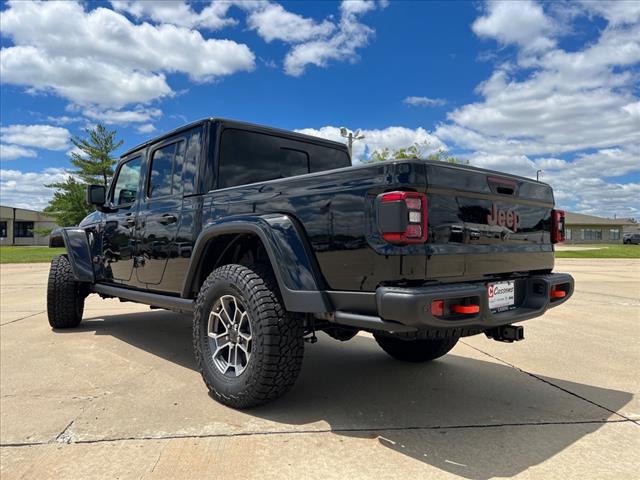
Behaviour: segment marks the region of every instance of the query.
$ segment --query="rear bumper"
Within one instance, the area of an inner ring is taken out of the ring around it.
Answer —
[[[375,312],[362,313],[339,309],[334,314],[334,322],[360,328],[398,332],[404,332],[431,329],[459,328],[484,330],[499,326],[515,323],[543,315],[547,310],[565,302],[573,295],[574,281],[570,274],[555,273],[516,279],[515,308],[501,312],[493,312],[489,307],[487,284],[482,282],[450,284],[413,288],[379,287],[375,293]],[[436,300],[444,300],[445,304],[455,303],[462,299],[471,300],[473,304],[479,305],[479,312],[471,314],[450,315],[443,317],[432,314],[431,303]],[[565,292],[565,296],[560,298],[551,298],[550,293],[555,286]],[[341,303],[347,305],[343,298]]]

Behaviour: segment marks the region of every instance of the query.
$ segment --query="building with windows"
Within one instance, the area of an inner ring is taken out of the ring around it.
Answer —
[[[49,235],[44,232],[52,229],[57,226],[54,219],[34,210],[0,206],[0,245],[21,245],[32,246],[36,245],[47,246],[49,239]]]
[[[612,219],[570,212],[566,212],[565,223],[566,244],[570,244],[617,243],[622,243],[623,234],[626,228],[634,224],[627,219]]]

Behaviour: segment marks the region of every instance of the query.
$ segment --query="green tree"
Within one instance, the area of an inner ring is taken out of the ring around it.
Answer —
[[[401,148],[393,151],[387,148],[374,151],[371,155],[369,161],[374,162],[394,160],[414,158],[437,161],[442,161],[450,163],[463,163],[462,161],[448,154],[449,153],[442,149],[432,153],[427,153],[429,149],[429,143],[427,142],[419,143],[417,142],[410,146]]]
[[[71,162],[78,170],[72,172],[87,184],[98,184],[102,183],[106,188],[110,179],[114,172],[113,168],[117,161],[111,154],[122,145],[123,141],[115,141],[116,131],[108,131],[105,126],[99,124],[93,129],[85,129],[88,138],[72,137],[71,142],[81,152],[73,152]]]
[[[118,160],[111,154],[122,145],[122,141],[115,141],[116,132],[107,130],[104,126],[99,124],[93,129],[86,129],[86,138],[73,137],[71,141],[78,150],[72,153],[71,163],[77,169],[69,171],[70,175],[65,181],[47,185],[45,186],[55,189],[54,196],[44,211],[54,217],[59,226],[71,226],[76,225],[94,209],[86,203],[85,193],[87,184],[102,184],[106,188],[114,172],[114,166]]]
[[[86,202],[86,185],[78,181],[70,175],[65,181],[47,185],[47,187],[56,189],[53,197],[44,211],[56,219],[56,223],[61,226],[73,226],[78,225],[81,220],[93,210]]]

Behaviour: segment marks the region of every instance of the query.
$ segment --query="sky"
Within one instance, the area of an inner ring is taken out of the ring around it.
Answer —
[[[68,173],[72,138],[101,122],[125,142],[117,154],[143,141],[191,121],[212,116],[231,118],[341,140],[338,128],[360,129],[366,137],[354,144],[354,162],[365,160],[373,151],[427,142],[431,151],[441,149],[469,164],[535,178],[540,169],[540,179],[553,185],[557,205],[571,211],[597,215],[640,218],[640,1],[537,2],[528,0],[504,2],[350,1],[337,2],[213,1],[202,2],[137,0],[38,2],[4,0],[0,9],[0,204],[41,210],[53,195],[44,185],[63,180]]]

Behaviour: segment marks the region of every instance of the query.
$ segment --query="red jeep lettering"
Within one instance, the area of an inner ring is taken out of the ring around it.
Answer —
[[[514,232],[516,232],[520,224],[520,218],[519,214],[515,211],[511,209],[505,210],[498,209],[495,203],[492,206],[491,213],[487,215],[487,221],[488,225],[506,227],[510,229]]]

